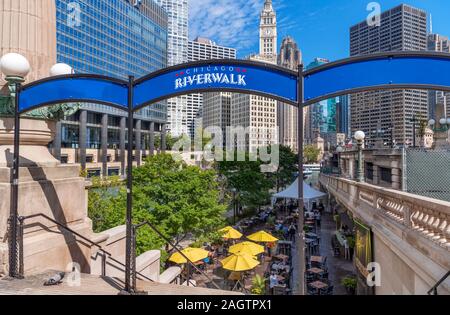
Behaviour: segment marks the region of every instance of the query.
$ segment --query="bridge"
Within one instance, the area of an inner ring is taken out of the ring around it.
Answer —
[[[372,261],[378,263],[381,268],[381,286],[375,287],[375,295],[385,295],[426,294],[432,288],[450,271],[450,203],[368,184],[338,177],[321,174],[319,181],[323,190],[329,193],[341,207],[345,208],[357,222],[361,223],[369,228],[371,232]],[[450,294],[450,280],[446,279],[439,287],[439,294]],[[367,273],[366,266],[359,265],[356,259],[356,266],[359,272],[363,274]],[[356,252],[359,246],[357,241]]]

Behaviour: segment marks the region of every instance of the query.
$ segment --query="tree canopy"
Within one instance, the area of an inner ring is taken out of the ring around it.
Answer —
[[[133,169],[134,182],[133,191],[133,219],[134,223],[149,221],[159,229],[163,235],[176,242],[180,241],[191,235],[195,238],[203,238],[209,235],[214,235],[218,229],[224,226],[224,213],[227,207],[219,202],[220,189],[217,179],[217,173],[213,170],[203,170],[194,166],[189,166],[173,160],[171,155],[162,154],[148,158],[143,166]],[[119,225],[125,224],[126,190],[122,187],[116,195],[109,195],[103,191],[92,190],[89,197],[89,212],[97,232],[112,228]],[[137,239],[137,246],[138,254],[151,249],[160,249],[165,243],[154,232],[143,228],[139,233]]]

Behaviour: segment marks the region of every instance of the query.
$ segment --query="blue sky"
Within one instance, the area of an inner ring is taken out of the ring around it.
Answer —
[[[286,35],[292,35],[301,48],[306,65],[316,57],[321,57],[333,60],[349,57],[349,27],[361,21],[365,20],[370,12],[365,9],[371,1],[365,0],[272,0],[278,17],[279,42]],[[237,48],[239,57],[244,57],[251,53],[259,50],[258,44],[259,28],[259,14],[265,0],[190,0],[190,38],[192,39],[197,36],[205,36],[215,41],[219,44]],[[410,0],[406,1],[392,0],[378,0],[382,11],[389,9],[399,4],[404,3],[423,9],[432,14],[433,26],[434,33],[450,36],[450,0]]]

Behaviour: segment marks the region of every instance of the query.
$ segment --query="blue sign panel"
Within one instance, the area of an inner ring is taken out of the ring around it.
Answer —
[[[414,88],[431,88],[436,89],[449,90],[450,86],[450,56],[445,56],[431,55],[427,56],[418,54],[409,56],[407,54],[391,56],[373,57],[368,56],[366,60],[356,59],[339,62],[305,72],[305,105],[316,103],[321,100],[330,98],[335,96],[349,94],[345,92],[352,92],[368,90],[403,87]]]
[[[47,81],[39,82],[25,86],[21,91],[19,101],[19,112],[26,112],[38,107],[53,104],[67,102],[90,102],[111,105],[126,109],[128,108],[128,88],[126,84],[107,80],[103,78],[91,76],[75,76],[70,78],[66,77],[51,79]]]
[[[179,67],[161,72],[137,82],[134,93],[134,108],[137,109],[163,99],[169,98],[178,95],[188,94],[197,92],[222,91],[238,92],[260,94],[292,104],[296,104],[297,100],[297,76],[295,72],[283,71],[274,67],[263,64],[249,63],[211,64],[203,63],[205,64],[187,65],[185,69]]]

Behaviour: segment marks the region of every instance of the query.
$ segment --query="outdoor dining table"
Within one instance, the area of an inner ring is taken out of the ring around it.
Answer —
[[[314,242],[314,240],[309,238],[306,238],[305,241],[306,244],[310,244],[310,243]]]
[[[308,270],[307,271],[311,273],[320,274],[324,273],[324,270],[323,270],[319,268],[312,268]]]
[[[327,288],[328,286],[329,285],[325,283],[320,281],[317,281],[313,282],[309,285],[315,288],[320,290],[321,289]]]
[[[320,256],[311,256],[310,261],[313,262],[319,263],[323,263],[324,259],[324,257]]]
[[[279,259],[284,261],[289,259],[289,256],[281,254],[274,256],[274,258]]]

